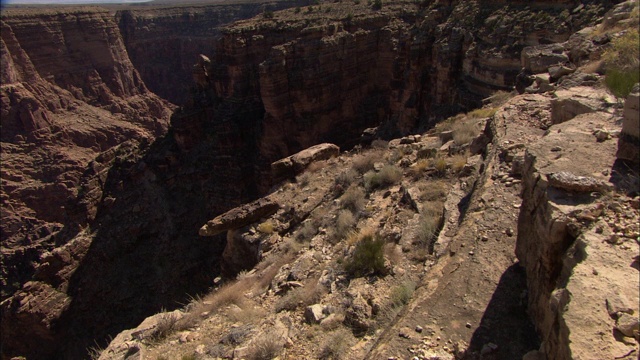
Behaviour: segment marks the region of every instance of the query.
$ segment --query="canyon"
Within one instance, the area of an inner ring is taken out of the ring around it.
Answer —
[[[281,2],[95,7],[7,8],[2,12],[2,191],[2,358],[20,355],[36,359],[88,357],[90,346],[104,347],[124,330],[137,327],[146,317],[166,309],[174,310],[207,292],[222,277],[228,280],[259,263],[261,250],[242,248],[248,227],[202,239],[198,230],[208,221],[240,205],[282,190],[281,178],[272,175],[272,163],[320,143],[333,143],[343,151],[369,146],[371,139],[390,140],[432,129],[448,117],[480,107],[496,92],[532,85],[533,76],[558,63],[579,67],[600,55],[607,36],[594,39],[579,35],[581,30],[600,21],[616,2],[560,1],[510,2],[496,1],[389,1],[379,8],[363,2]],[[484,152],[484,166],[493,168],[510,150],[490,148],[494,139],[517,141],[519,135],[499,133],[515,115],[506,107],[489,120],[475,152]],[[563,115],[569,120],[578,114],[550,113],[551,101],[540,94],[511,104],[517,108],[528,101],[540,104],[521,121],[536,122],[529,136],[532,144]],[[325,198],[301,188],[278,200],[294,214],[288,228],[295,229]],[[535,202],[521,204],[542,219],[553,217],[543,203],[534,154],[523,159],[523,181]],[[441,238],[460,230],[462,234],[434,244],[441,256],[475,236],[473,219],[459,215],[457,228],[445,225]],[[391,355],[401,345],[389,340],[406,317],[353,353],[354,357]],[[535,321],[546,334],[552,322],[544,309],[552,287],[528,297]],[[518,256],[527,269],[508,272],[521,280],[536,276],[527,254],[549,251],[537,249],[521,252],[533,244],[518,233]],[[560,354],[563,345],[544,339],[546,354]],[[516,243],[501,251],[500,266],[510,262]],[[597,111],[606,111],[606,92],[595,95]],[[511,354],[522,354],[541,345],[534,340]],[[437,270],[454,267],[458,257],[433,267]],[[526,322],[519,340],[536,332]],[[474,178],[488,180],[477,162]],[[447,301],[434,304],[436,311],[446,313]],[[469,180],[467,184],[489,189],[489,183]],[[469,353],[480,352],[485,344],[472,343]],[[589,121],[611,128],[611,123],[597,117]],[[574,76],[570,80],[584,86],[591,80]],[[434,292],[421,294],[424,304],[430,304]],[[528,228],[527,218],[521,215],[517,228]],[[437,290],[455,301],[456,291]],[[485,309],[479,305],[470,316],[480,317]],[[543,278],[556,276],[558,263]],[[473,200],[484,196],[479,192],[466,194]],[[279,211],[276,225],[289,216]],[[504,206],[519,200],[515,192]],[[402,268],[414,268],[415,263],[403,263]]]

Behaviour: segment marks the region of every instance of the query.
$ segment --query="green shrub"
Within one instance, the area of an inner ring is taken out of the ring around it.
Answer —
[[[375,10],[380,10],[382,7],[382,0],[374,0],[374,2],[372,8]]]
[[[384,241],[381,239],[367,234],[358,242],[352,255],[345,264],[345,269],[350,276],[355,277],[360,277],[368,275],[384,275],[386,271],[384,264]]]
[[[634,84],[639,82],[640,75],[639,71],[640,61],[640,55],[638,51],[640,47],[640,38],[638,29],[630,29],[623,35],[613,41],[611,48],[604,54],[603,59],[606,67],[605,78],[605,83],[612,94],[619,98],[626,98],[632,90]]]
[[[634,85],[640,81],[640,76],[638,68],[632,69],[627,69],[607,68],[605,75],[605,84],[612,94],[618,98],[626,98],[631,91]]]
[[[415,290],[416,286],[415,282],[408,280],[400,285],[392,289],[390,298],[392,306],[399,307],[403,306],[407,304],[411,298]]]
[[[393,165],[385,165],[379,172],[371,171],[367,172],[364,176],[364,180],[365,188],[369,191],[373,190],[377,188],[382,188],[387,187],[396,183],[402,178],[402,172],[397,166]]]

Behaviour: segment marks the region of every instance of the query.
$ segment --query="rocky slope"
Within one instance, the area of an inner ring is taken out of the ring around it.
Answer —
[[[116,147],[97,146],[80,161],[79,171],[59,170],[74,175],[68,185],[75,191],[63,211],[41,210],[47,216],[62,216],[50,230],[33,229],[31,238],[19,235],[10,256],[35,261],[32,267],[7,266],[7,278],[14,276],[3,310],[3,356],[23,354],[38,358],[82,358],[87,346],[115,335],[163,308],[171,308],[208,288],[224,263],[228,275],[256,264],[262,241],[249,228],[203,241],[197,234],[201,225],[217,215],[268,192],[274,184],[269,163],[320,142],[331,141],[348,150],[357,143],[364,128],[378,126],[367,132],[368,142],[377,137],[390,138],[433,123],[460,109],[469,109],[495,90],[515,85],[523,47],[567,39],[571,33],[603,14],[608,5],[545,1],[535,5],[453,1],[449,3],[392,2],[379,9],[364,3],[328,3],[276,12],[227,27],[210,58],[200,56],[193,73],[196,84],[191,99],[174,113],[169,132],[155,141],[131,141]],[[445,202],[441,190],[433,200],[443,201],[447,220],[440,241],[412,242],[422,214],[420,201],[410,200],[416,189],[369,192],[387,210],[374,216],[370,208],[358,222],[372,216],[400,246],[389,254],[406,251],[412,256],[400,257],[398,275],[375,285],[371,294],[363,294],[356,281],[346,297],[355,302],[342,303],[350,283],[342,276],[337,292],[327,302],[344,312],[359,334],[374,329],[379,308],[372,300],[395,284],[422,283],[424,276],[414,277],[426,261],[447,253],[458,224],[465,221],[466,201],[459,200],[474,187],[476,179],[489,177],[476,156],[460,183]],[[95,64],[110,63],[108,55],[121,60],[124,65],[87,70],[79,59],[89,58],[69,43],[69,54],[54,47],[34,47],[36,62],[14,60],[2,73],[12,80],[15,67],[42,69],[44,82],[75,95],[106,119],[120,108],[126,116],[153,111],[146,100],[130,104],[131,96],[157,99],[147,91],[121,49],[115,56],[98,48]],[[435,174],[449,174],[438,186],[446,187],[458,181],[454,174],[465,169],[463,160],[451,156],[460,150],[454,145],[439,150],[433,137],[404,139],[417,145],[391,143],[395,150],[379,156],[378,171],[387,161],[396,165],[407,152],[417,152],[399,165],[406,166],[437,153],[454,171],[430,168],[421,186],[428,189]],[[319,204],[346,189],[334,189],[335,170],[326,170],[320,193],[292,188],[278,201],[303,204],[279,213],[274,225],[281,236],[299,231],[299,225]],[[124,42],[113,19],[98,11],[107,45],[127,43],[134,53],[144,45],[144,27],[154,28],[144,15],[119,13]],[[559,49],[536,48],[523,62],[526,71],[537,72],[545,61],[580,61],[592,52],[590,39]],[[377,333],[356,348],[353,357],[367,356],[368,351],[387,351],[375,343],[393,335]],[[53,13],[51,21],[64,30],[84,24],[82,16]],[[312,261],[329,261],[352,251],[344,245],[323,250]],[[58,62],[73,66],[69,73],[47,63],[46,49],[63,54]],[[49,117],[37,114],[25,117],[32,128],[45,128]],[[248,256],[240,263],[229,249],[238,240]],[[471,146],[477,154],[495,134],[488,133]],[[488,219],[485,228],[503,228],[507,219]],[[125,138],[144,138],[118,128],[116,144]],[[293,354],[307,354],[315,348],[300,342]],[[271,286],[297,287],[304,275],[292,275],[289,284]],[[24,251],[32,238],[50,245]],[[400,212],[399,197],[408,197],[409,212]],[[5,17],[12,27],[30,16]],[[284,260],[298,253],[279,246],[274,254],[288,253]],[[263,265],[275,273],[285,264],[277,262]],[[338,239],[324,231],[317,244]],[[326,204],[326,214],[336,214],[336,204]],[[512,351],[518,354],[535,346],[534,342]],[[488,275],[491,282],[502,273],[500,267]],[[528,87],[532,80],[525,71],[520,78]],[[482,299],[471,316],[481,317]],[[542,113],[534,111],[529,122],[539,121]],[[13,59],[29,60],[12,49]],[[402,231],[410,218],[413,233]],[[356,159],[343,159],[340,166],[347,167]],[[518,285],[522,287],[522,274],[514,270]],[[481,298],[489,298],[493,290],[485,288]],[[8,101],[7,114],[19,108]],[[305,227],[333,225],[330,220]],[[339,272],[324,280],[329,287]],[[131,31],[130,15],[136,19],[135,31]],[[508,263],[509,255],[502,255],[501,267]],[[572,76],[573,84],[589,80]],[[147,129],[153,123],[140,116]],[[484,168],[498,155],[491,153]],[[81,48],[94,49],[98,41]],[[16,229],[25,221],[14,220]],[[71,18],[73,27],[61,20]],[[443,297],[442,308],[451,303]],[[264,301],[277,301],[271,294]],[[131,79],[116,79],[129,73]],[[219,350],[228,355],[229,346]],[[130,97],[120,102],[121,93]],[[535,126],[549,127],[544,121]]]
[[[592,93],[600,100],[598,108],[559,124],[552,124],[554,96],[550,93],[522,95],[512,98],[491,117],[460,116],[450,122],[453,134],[443,126],[424,134],[375,143],[374,147],[346,152],[326,161],[306,151],[295,156],[312,160],[306,169],[264,198],[226,213],[204,224],[199,234],[209,236],[226,231],[227,243],[222,262],[250,269],[179,311],[156,314],[133,329],[120,333],[99,358],[120,359],[127,355],[139,359],[194,357],[200,359],[318,358],[323,359],[448,359],[637,358],[637,307],[638,197],[630,198],[608,181],[614,165],[621,116],[605,89],[574,88],[573,101],[584,103],[583,94]],[[368,236],[382,240],[376,257],[356,263]],[[462,124],[477,125],[473,136],[461,141]],[[606,131],[609,136],[598,141],[598,131]]]
[[[492,103],[489,108],[454,117],[429,132],[371,144],[371,148],[357,148],[332,159],[311,161],[302,172],[258,201],[239,207],[203,224],[200,234],[206,236],[226,231],[227,241],[222,262],[249,270],[178,311],[153,315],[136,328],[122,332],[100,356],[105,359],[119,359],[126,355],[142,359],[191,357],[252,359],[271,358],[503,359],[636,358],[638,353],[638,198],[637,173],[622,179],[620,160],[638,161],[628,150],[616,160],[617,150],[633,143],[629,128],[637,122],[635,92],[627,100],[626,111],[616,106],[616,100],[601,86],[591,86],[600,75],[583,73],[583,66],[572,75],[559,76],[543,90],[536,86],[502,104]],[[272,170],[283,174],[321,153],[331,154],[332,145],[323,145],[272,164]],[[525,48],[523,54],[539,53],[533,62],[540,63],[557,52],[545,53],[550,47]],[[555,46],[563,57],[575,50],[576,38]],[[550,78],[558,70],[549,65],[533,78]],[[599,33],[593,27],[578,35],[587,41]]]

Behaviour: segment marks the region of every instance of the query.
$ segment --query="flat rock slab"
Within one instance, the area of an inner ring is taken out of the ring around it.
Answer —
[[[213,236],[222,232],[243,227],[256,222],[262,218],[272,215],[279,209],[279,204],[268,198],[262,198],[255,201],[230,210],[223,214],[207,222],[199,231],[199,235],[204,236]]]
[[[301,172],[311,163],[316,161],[325,160],[338,156],[340,152],[339,146],[328,143],[322,143],[308,148],[290,156],[277,161],[271,164],[272,173],[274,178],[276,181],[293,177]]]

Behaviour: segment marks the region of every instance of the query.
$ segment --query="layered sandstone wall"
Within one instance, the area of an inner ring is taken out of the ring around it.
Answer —
[[[294,6],[306,5],[307,1],[271,1],[271,2],[224,4],[212,4],[196,6],[166,6],[162,7],[134,6],[127,10],[116,11],[115,17],[131,60],[149,89],[163,98],[175,104],[181,105],[190,97],[191,71],[195,57],[200,54],[213,57],[215,50],[215,43],[219,38],[223,27],[235,21],[253,17],[267,10],[274,11]]]

